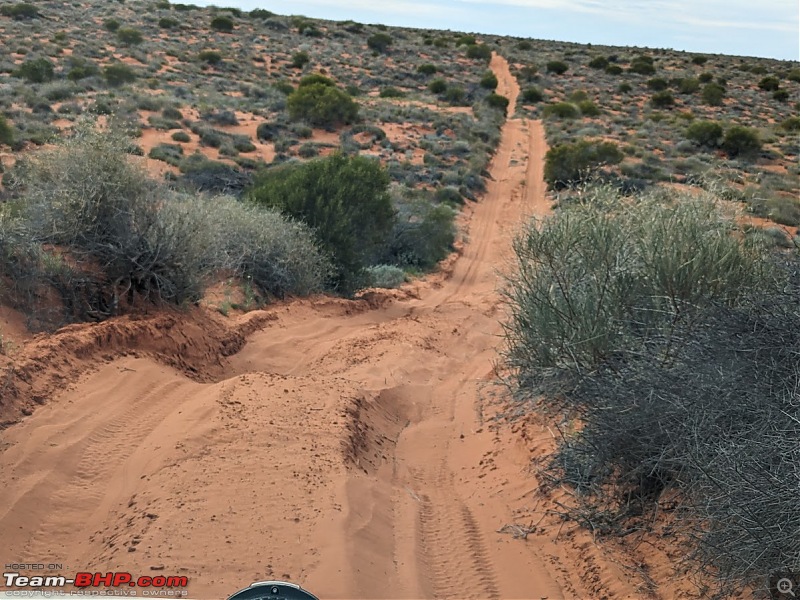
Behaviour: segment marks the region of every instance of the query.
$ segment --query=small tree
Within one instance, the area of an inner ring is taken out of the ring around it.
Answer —
[[[314,125],[330,127],[354,122],[358,116],[358,105],[348,94],[332,85],[319,82],[308,84],[303,84],[287,98],[287,106],[291,120],[304,120]]]
[[[762,78],[758,84],[759,88],[765,91],[776,91],[780,85],[780,81],[777,77],[773,76],[769,76]]]
[[[388,192],[389,176],[378,161],[360,156],[347,156],[337,153],[325,158],[313,160],[307,163],[271,169],[261,176],[248,196],[256,203],[281,210],[285,214],[305,222],[315,230],[322,248],[332,257],[336,271],[334,287],[343,293],[350,294],[365,282],[365,268],[379,247],[383,244],[394,223],[395,215]]]
[[[550,187],[556,189],[571,186],[587,179],[591,171],[603,165],[618,164],[623,160],[624,156],[615,144],[611,142],[595,142],[582,140],[575,143],[558,144],[550,149],[546,154],[544,176]]]
[[[381,53],[385,53],[393,43],[393,39],[388,33],[379,32],[374,34],[367,39],[367,46],[373,51]]]
[[[310,62],[310,58],[307,52],[303,51],[299,51],[294,53],[290,64],[291,67],[297,69],[301,69]]]
[[[119,42],[125,45],[137,45],[143,41],[143,35],[138,29],[127,27],[123,28],[119,28],[116,32],[116,35]]]
[[[554,60],[546,63],[546,69],[548,73],[552,73],[557,75],[561,75],[567,72],[569,66],[563,61],[558,60]]]
[[[42,83],[52,80],[54,75],[54,68],[52,63],[44,57],[41,57],[33,60],[25,61],[12,73],[17,77],[23,78],[32,83]]]
[[[127,83],[131,83],[136,80],[137,76],[133,68],[123,63],[120,62],[107,65],[103,70],[104,77],[109,85],[115,87],[121,86]]]
[[[668,108],[674,106],[675,102],[673,95],[669,91],[666,90],[655,93],[651,98],[651,102],[655,107],[662,108]]]
[[[491,60],[492,53],[490,48],[485,44],[472,44],[467,46],[467,52],[466,54],[468,58],[473,59],[487,61]]]
[[[480,82],[481,87],[491,90],[495,90],[498,85],[498,79],[492,71],[487,71],[483,76]]]
[[[223,33],[231,33],[234,29],[234,22],[230,17],[222,15],[218,15],[211,20],[210,27],[214,30]]]
[[[710,106],[720,106],[723,104],[723,100],[726,94],[725,88],[717,83],[711,82],[703,87],[701,95],[703,103],[704,103]]]
[[[0,144],[12,145],[14,141],[13,128],[8,122],[4,115],[0,114]]]
[[[762,144],[760,139],[756,130],[738,125],[735,125],[728,129],[724,137],[722,148],[732,157],[754,158],[761,150]]]
[[[719,123],[712,121],[696,121],[689,126],[686,131],[686,138],[703,147],[714,148],[718,147],[723,137],[723,128]]]

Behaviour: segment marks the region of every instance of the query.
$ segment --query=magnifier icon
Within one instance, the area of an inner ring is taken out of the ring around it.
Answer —
[[[791,579],[787,578],[780,578],[776,584],[776,588],[781,594],[785,594],[789,595],[794,598],[797,597],[793,590],[793,583]]]

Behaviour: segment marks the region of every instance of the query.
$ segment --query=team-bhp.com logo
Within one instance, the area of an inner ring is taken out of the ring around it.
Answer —
[[[134,577],[130,572],[114,572],[102,573],[78,572],[73,577],[59,576],[28,576],[13,572],[8,572],[3,574],[5,586],[11,588],[63,588],[70,585],[80,588],[108,588],[135,587],[149,589],[174,588],[185,588],[188,584],[188,578],[184,576],[175,576],[159,575]]]

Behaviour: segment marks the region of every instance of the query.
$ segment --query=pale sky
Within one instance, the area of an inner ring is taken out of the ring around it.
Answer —
[[[798,60],[800,56],[800,8],[797,0],[608,0],[406,0],[301,0],[290,2],[271,0],[194,0],[199,5],[235,6],[244,10],[262,8],[284,15],[288,14],[336,20],[354,20],[359,22],[518,36],[550,40],[623,46],[641,46],[701,52]]]

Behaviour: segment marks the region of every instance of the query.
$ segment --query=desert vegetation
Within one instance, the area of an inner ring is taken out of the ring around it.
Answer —
[[[589,186],[564,198],[555,216],[527,225],[515,241],[516,263],[507,280],[506,295],[511,317],[506,326],[506,357],[516,398],[561,414],[558,451],[542,465],[542,472],[553,485],[569,485],[575,502],[565,508],[565,516],[588,526],[598,535],[626,535],[651,528],[655,515],[660,513],[690,557],[680,567],[684,573],[700,574],[706,594],[726,595],[747,585],[766,594],[769,573],[798,569],[796,501],[800,436],[797,392],[800,312],[797,252],[775,254],[760,236],[743,235],[724,200],[711,191],[692,196],[656,191],[625,198],[609,186]]]

